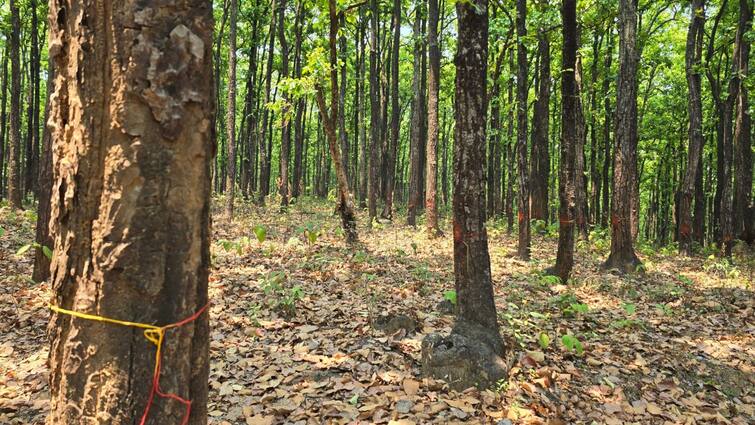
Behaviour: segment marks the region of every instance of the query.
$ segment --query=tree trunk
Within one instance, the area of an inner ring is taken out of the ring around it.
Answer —
[[[39,197],[39,184],[38,180],[39,168],[40,136],[39,132],[40,96],[40,49],[38,31],[37,0],[31,0],[29,5],[31,14],[30,69],[30,98],[28,124],[30,129],[28,137],[31,142],[31,151],[26,154],[30,155],[27,159],[28,167],[26,171],[28,177],[25,189],[28,192],[33,192],[35,196]]]
[[[586,143],[585,119],[581,97],[582,89],[582,71],[581,58],[577,55],[574,65],[574,72],[576,96],[575,115],[577,136],[575,140],[574,148],[575,178],[574,182],[575,198],[575,218],[578,235],[582,240],[587,240],[589,235],[589,214],[587,200],[587,182],[585,174],[585,164],[584,147]],[[577,48],[579,48],[580,39],[577,33]]]
[[[701,171],[701,165],[704,141],[703,137],[701,80],[700,71],[702,56],[702,45],[705,20],[704,9],[704,0],[694,0],[690,1],[691,15],[686,44],[685,63],[686,76],[688,89],[689,137],[689,145],[687,159],[687,169],[679,193],[678,239],[680,254],[692,255],[692,202],[695,190],[699,180],[698,175]]]
[[[752,185],[751,128],[750,105],[748,95],[747,85],[743,77],[749,76],[749,65],[751,44],[743,37],[752,31],[753,10],[752,0],[739,0],[739,19],[737,37],[739,49],[735,54],[735,58],[737,65],[737,91],[735,103],[736,107],[733,140],[734,148],[733,167],[734,171],[733,204],[733,236],[751,244],[755,241],[755,228],[753,228],[755,210],[752,204]]]
[[[190,0],[178,5],[150,8],[130,2],[113,2],[108,10],[93,2],[50,2],[50,56],[56,71],[50,112],[54,154],[51,229],[55,242],[52,275],[53,303],[61,308],[108,318],[162,326],[189,319],[166,332],[157,376],[161,390],[176,396],[156,397],[150,409],[146,409],[157,388],[150,385],[155,373],[155,351],[141,330],[54,312],[50,322],[50,387],[51,408],[48,422],[56,425],[89,423],[132,424],[144,415],[148,424],[179,424],[189,409],[177,397],[192,400],[189,425],[206,424],[209,363],[209,335],[208,304],[210,164],[213,147],[212,7],[207,1]]]
[[[371,12],[370,55],[370,70],[369,74],[370,86],[370,102],[371,116],[370,125],[371,129],[370,152],[369,171],[368,194],[368,200],[369,226],[377,216],[377,199],[379,188],[379,174],[381,145],[380,142],[380,100],[378,52],[379,20],[380,11],[378,0],[370,0]]]
[[[611,252],[605,264],[605,268],[614,268],[624,272],[634,271],[641,264],[634,251],[633,244],[631,215],[632,205],[632,197],[635,191],[637,174],[637,65],[638,59],[636,43],[637,21],[637,7],[636,0],[620,0],[619,27],[619,75],[617,89],[616,122],[616,139],[614,153],[613,197],[610,220],[612,233],[611,242]]]
[[[608,227],[608,219],[610,208],[610,184],[611,180],[610,176],[612,153],[611,129],[614,123],[609,93],[611,80],[611,68],[613,53],[614,42],[612,24],[610,24],[607,30],[608,42],[608,48],[605,55],[604,66],[605,74],[603,80],[602,92],[604,97],[604,101],[603,152],[603,163],[602,178],[603,182],[602,205],[603,209],[600,222],[602,228]]]
[[[507,233],[511,234],[513,230],[514,219],[513,216],[514,181],[514,166],[515,162],[514,155],[516,141],[514,139],[514,108],[509,106],[507,132],[506,155],[509,160],[507,162],[507,168],[508,182],[506,188],[506,198],[505,207],[507,219]],[[509,55],[509,67],[511,76],[509,79],[507,90],[507,99],[509,105],[514,105],[514,56],[512,50]]]
[[[316,86],[316,98],[328,142],[330,153],[335,167],[339,194],[338,208],[347,243],[352,244],[358,242],[358,236],[356,226],[356,219],[354,211],[354,202],[349,188],[349,184],[341,154],[336,131],[339,111],[338,60],[336,43],[339,26],[337,11],[336,0],[328,0],[330,22],[329,43],[331,106],[330,114],[325,101],[325,97],[322,87],[318,82]]]
[[[282,116],[281,135],[281,142],[279,162],[280,168],[279,183],[280,207],[281,211],[285,211],[288,207],[289,199],[289,163],[291,139],[291,121],[288,117],[290,100],[288,91],[284,90],[282,93],[283,109],[281,112]],[[281,67],[280,74],[282,79],[289,78],[289,50],[288,43],[286,39],[285,16],[286,12],[286,0],[280,0],[280,7],[278,28],[279,40],[281,48]]]
[[[547,33],[542,27],[538,34],[538,49],[540,60],[537,97],[534,107],[532,145],[531,183],[531,219],[547,221],[548,215],[548,194],[550,163],[548,140],[549,132],[550,80],[550,46]]]
[[[523,260],[530,260],[530,237],[529,190],[529,172],[527,154],[527,123],[528,119],[527,115],[528,109],[527,99],[528,91],[528,71],[527,52],[524,40],[527,34],[526,27],[526,0],[516,0],[517,52],[517,98],[516,102],[517,112],[517,160],[519,184],[518,211],[518,219],[519,233],[517,254]]]
[[[5,147],[7,138],[7,109],[8,65],[9,47],[6,45],[3,51],[2,70],[2,90],[0,112],[0,200],[4,199],[5,191],[5,171],[6,163],[5,161],[6,151]]]
[[[226,198],[225,212],[229,221],[233,218],[236,182],[236,70],[236,51],[237,21],[238,7],[237,0],[229,0],[230,14],[228,80],[228,92],[226,116],[227,144],[227,181],[226,185],[227,189]]]
[[[423,17],[422,12],[422,2],[417,2],[413,29],[414,41],[413,64],[412,95],[412,101],[410,135],[409,187],[407,213],[407,223],[413,227],[416,223],[416,218],[421,202],[421,179],[422,175],[421,166],[422,125],[423,113],[421,88],[422,70],[422,50],[421,29]]]
[[[271,101],[271,95],[272,73],[274,61],[273,54],[277,20],[275,17],[276,10],[276,0],[272,0],[270,8],[271,8],[268,53],[265,82],[265,100],[263,104],[263,110],[262,124],[260,130],[259,143],[259,186],[258,203],[263,206],[265,202],[265,197],[269,194],[270,186],[270,172],[271,152],[267,149],[266,134],[268,127],[268,122],[271,114],[267,106]]]
[[[12,208],[22,209],[21,166],[21,136],[20,132],[21,120],[21,108],[20,104],[21,90],[20,51],[20,33],[21,29],[18,5],[15,0],[10,0],[11,18],[10,52],[11,70],[11,89],[10,134],[8,148],[8,197]]]
[[[385,203],[382,217],[392,221],[393,207],[393,199],[395,180],[396,159],[399,140],[400,114],[399,103],[400,99],[399,86],[399,60],[401,17],[401,0],[394,0],[393,21],[393,40],[392,45],[393,51],[391,57],[391,128],[390,139],[388,143],[388,152],[386,164],[387,172]]]
[[[440,60],[440,51],[438,41],[438,27],[439,15],[438,0],[429,0],[428,33],[429,63],[428,88],[428,131],[426,155],[426,194],[425,198],[426,218],[426,226],[429,238],[442,235],[438,223],[437,198],[437,149],[439,133],[439,122],[438,118],[439,106]]]
[[[37,176],[39,194],[38,198],[37,221],[35,233],[35,242],[44,247],[52,248],[54,242],[49,230],[51,199],[52,173],[52,144],[51,129],[47,124],[49,116],[50,104],[50,96],[48,95],[45,107],[43,139],[42,140],[42,152],[38,178]],[[41,249],[36,249],[32,279],[36,282],[46,281],[50,276],[50,260]],[[52,84],[54,80],[54,71],[53,64],[51,60],[48,64],[48,77],[46,93],[50,94],[52,90]]]
[[[548,272],[558,276],[564,284],[568,281],[573,267],[574,259],[574,238],[576,199],[576,145],[578,141],[579,124],[577,119],[579,103],[576,75],[576,66],[578,45],[576,9],[576,0],[564,0],[561,7],[563,44],[562,51],[561,91],[562,98],[559,185],[559,236],[556,266]]]

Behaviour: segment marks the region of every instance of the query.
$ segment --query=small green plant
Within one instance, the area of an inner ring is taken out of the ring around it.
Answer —
[[[443,292],[443,299],[449,301],[452,305],[456,306],[457,304],[457,294],[455,290],[448,290]]]
[[[359,250],[355,252],[353,259],[354,262],[358,264],[365,263],[368,259],[369,258],[367,253],[363,251]]]
[[[562,283],[560,277],[552,275],[541,275],[538,280],[538,282],[540,285],[548,287],[558,285]]]
[[[48,247],[35,242],[28,244],[24,245],[16,251],[15,255],[20,256],[24,254],[32,248],[41,250],[44,255],[50,260],[52,260],[52,256],[53,254],[52,250]]]
[[[303,289],[298,285],[289,289],[285,288],[283,284],[286,278],[285,274],[279,271],[275,271],[267,274],[262,284],[263,291],[268,297],[268,303],[270,307],[281,312],[287,317],[291,317],[296,314],[298,301],[304,297]]]
[[[414,242],[412,242],[411,245],[410,245],[413,251],[413,253],[416,257],[418,250],[418,245]]]
[[[623,303],[622,305],[622,309],[624,310],[627,315],[631,315],[635,314],[636,310],[636,305],[632,303]]]
[[[423,263],[421,263],[412,268],[411,273],[416,280],[425,281],[431,280],[433,276],[429,269],[427,265]]]
[[[568,350],[566,351],[574,352],[581,357],[584,351],[584,347],[582,343],[574,336],[570,334],[566,334],[562,336],[561,341],[562,345]]]
[[[551,342],[550,338],[548,334],[544,332],[540,332],[538,335],[537,339],[538,343],[543,350],[544,350],[548,348]]]
[[[0,237],[1,237],[5,234],[5,230],[1,227],[0,228]]]
[[[260,225],[255,225],[252,230],[260,244],[264,242],[265,242],[267,234],[265,227],[264,227]]]
[[[622,303],[622,308],[628,317],[624,319],[615,320],[610,324],[611,328],[619,329],[639,327],[643,326],[643,322],[630,316],[635,316],[636,310],[636,304],[630,303]]]
[[[589,310],[589,308],[587,304],[581,303],[571,303],[565,310],[564,308],[564,313],[567,315],[571,315],[586,314]]]
[[[672,316],[674,315],[674,311],[670,306],[666,304],[665,304],[660,303],[656,304],[656,309],[661,313],[666,316]]]

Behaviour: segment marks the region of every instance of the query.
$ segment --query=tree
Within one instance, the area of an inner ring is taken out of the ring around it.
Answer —
[[[276,27],[277,19],[275,19],[276,5],[276,0],[272,0],[270,8],[270,19],[268,53],[266,69],[264,110],[258,138],[259,148],[259,184],[258,203],[264,205],[265,201],[265,197],[269,194],[269,189],[271,152],[268,151],[265,136],[267,132],[270,118],[270,111],[266,106],[272,101],[271,96],[272,72],[274,63],[273,52],[275,41]]]
[[[282,99],[283,106],[282,117],[281,137],[280,160],[279,193],[281,197],[280,205],[281,211],[285,211],[288,207],[289,199],[289,163],[291,140],[291,121],[288,116],[290,107],[289,104],[290,101],[287,93],[284,89]],[[289,50],[288,43],[286,39],[285,19],[286,7],[286,0],[280,0],[279,9],[280,7],[278,27],[279,40],[281,48],[281,78],[285,79],[289,77]]]
[[[331,156],[335,167],[339,194],[339,199],[337,208],[340,216],[347,243],[356,243],[358,239],[354,209],[354,202],[349,188],[349,184],[339,145],[336,127],[338,122],[339,104],[338,60],[336,43],[339,25],[336,0],[328,0],[330,24],[329,29],[329,68],[331,104],[329,113],[325,98],[324,88],[320,82],[316,82],[316,98],[326,135]]]
[[[391,101],[391,123],[390,136],[387,149],[386,172],[385,203],[382,217],[392,221],[393,209],[393,197],[395,181],[395,172],[396,158],[399,141],[400,112],[399,105],[400,98],[399,87],[399,55],[401,23],[401,0],[394,0],[393,9],[393,36],[390,71],[391,73],[390,81]]]
[[[427,118],[423,115],[423,104],[424,94],[421,87],[423,70],[422,62],[423,42],[422,38],[423,8],[423,1],[418,1],[415,10],[415,19],[413,27],[413,62],[412,99],[410,137],[409,190],[408,194],[407,217],[407,223],[413,227],[416,223],[416,216],[421,207],[422,181],[421,159],[423,142],[422,137],[422,121]]]
[[[620,0],[619,11],[619,74],[617,86],[616,121],[614,159],[614,169],[612,189],[613,196],[611,208],[611,252],[604,266],[626,272],[634,271],[641,264],[634,251],[633,244],[631,216],[632,203],[631,198],[635,191],[637,175],[637,67],[638,60],[637,47],[637,0]]]
[[[529,183],[529,172],[527,156],[527,118],[528,106],[527,102],[528,94],[528,73],[527,50],[524,42],[527,35],[526,26],[526,0],[516,0],[517,52],[517,78],[516,82],[517,92],[516,100],[517,120],[517,141],[516,145],[519,185],[518,208],[518,223],[519,229],[517,254],[523,260],[530,260],[530,225],[529,196],[530,192]]]
[[[439,134],[438,106],[440,74],[440,51],[438,41],[438,27],[439,15],[438,0],[428,0],[428,44],[429,64],[428,87],[428,127],[426,157],[426,194],[425,198],[426,220],[426,226],[429,237],[442,236],[438,223],[437,198],[437,146]]]
[[[20,100],[21,94],[20,45],[20,33],[21,29],[18,4],[15,0],[10,0],[11,20],[10,51],[11,73],[11,94],[9,148],[8,153],[8,197],[12,207],[18,209],[22,209],[21,166],[21,136],[20,132],[21,120],[21,109]]]
[[[37,220],[35,232],[35,242],[43,247],[52,248],[54,242],[49,230],[51,202],[52,168],[52,145],[51,128],[47,125],[50,108],[50,96],[47,96],[45,107],[45,123],[42,140],[42,151],[38,177],[38,197]],[[50,276],[50,261],[44,249],[36,249],[32,279],[36,282],[46,281]],[[48,76],[46,93],[50,93],[52,89],[52,83],[54,79],[54,70],[51,60],[48,65]]]
[[[531,180],[531,219],[548,221],[548,193],[550,162],[548,141],[549,131],[550,81],[550,42],[545,28],[540,28],[537,36],[538,40],[538,51],[540,64],[538,72],[537,98],[535,102],[533,119]]]
[[[736,85],[735,116],[733,140],[734,157],[733,166],[734,171],[733,196],[733,232],[734,236],[751,244],[755,241],[755,208],[752,204],[752,182],[751,119],[749,110],[751,106],[749,101],[748,90],[745,77],[749,75],[749,66],[751,43],[747,41],[747,34],[752,31],[753,19],[753,10],[752,1],[746,0],[739,0],[739,9],[738,29],[735,44],[738,48],[735,52],[735,58],[737,68],[735,73]]]
[[[430,334],[422,343],[422,361],[425,374],[446,379],[453,388],[462,389],[472,385],[488,387],[506,375],[501,359],[506,349],[499,333],[492,281],[485,223],[486,209],[484,193],[485,181],[485,148],[486,142],[488,29],[487,0],[476,0],[468,2],[456,2],[458,21],[458,47],[456,61],[455,127],[453,217],[455,285],[458,303],[458,315],[450,337]]]
[[[562,98],[561,119],[560,167],[559,172],[559,236],[556,266],[548,272],[559,277],[564,284],[568,281],[573,267],[575,215],[576,205],[576,147],[578,136],[578,128],[577,115],[579,106],[577,84],[575,75],[578,45],[576,9],[576,0],[563,0],[561,9],[563,42],[562,51],[561,91]]]
[[[236,70],[236,57],[237,19],[238,9],[237,0],[229,0],[230,16],[229,43],[228,84],[227,113],[226,119],[227,133],[227,181],[226,185],[228,190],[226,200],[225,212],[229,220],[233,218],[236,181]]]
[[[369,44],[370,52],[369,57],[370,105],[371,116],[370,125],[371,132],[368,185],[368,202],[369,224],[371,227],[372,222],[377,216],[377,199],[379,188],[379,178],[378,173],[380,165],[380,139],[381,127],[378,49],[379,17],[380,11],[377,0],[370,0],[371,25],[370,40]]]
[[[105,10],[97,2],[50,2],[50,56],[56,70],[50,114],[54,153],[51,229],[55,240],[52,274],[53,303],[60,308],[115,319],[162,325],[188,321],[167,332],[157,376],[161,391],[176,395],[156,400],[147,413],[148,402],[156,395],[150,385],[155,373],[155,351],[141,330],[75,317],[60,310],[51,317],[50,375],[51,407],[48,422],[56,424],[107,423],[133,423],[143,414],[154,423],[179,423],[186,413],[186,405],[172,397],[192,399],[189,425],[206,424],[209,363],[209,322],[206,307],[208,302],[210,166],[213,142],[212,7],[208,1],[189,0],[156,8],[141,2],[114,2]]]
[[[704,0],[691,0],[690,5],[690,12],[691,18],[686,42],[685,65],[689,104],[688,108],[689,120],[688,134],[689,142],[686,172],[679,192],[679,216],[678,237],[680,254],[692,255],[692,202],[698,179],[697,173],[702,171],[698,164],[702,159],[704,141],[702,115],[701,71],[702,47],[705,20],[704,7]]]

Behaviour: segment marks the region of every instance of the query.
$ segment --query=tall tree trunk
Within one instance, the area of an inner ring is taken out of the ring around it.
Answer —
[[[259,149],[259,186],[258,203],[264,206],[265,198],[269,193],[270,187],[270,165],[272,153],[267,149],[266,134],[271,113],[267,107],[271,100],[271,95],[272,73],[274,61],[273,54],[277,20],[275,16],[276,12],[276,0],[272,0],[270,8],[270,23],[268,52],[265,82],[265,100],[263,104],[264,112],[263,110],[262,122],[258,139]]]
[[[584,147],[586,143],[586,128],[581,95],[582,91],[582,71],[581,58],[578,54],[574,66],[574,72],[576,96],[575,117],[576,121],[577,135],[574,146],[575,178],[574,182],[575,198],[575,218],[578,235],[582,240],[587,240],[589,233],[589,215],[587,199],[587,180],[585,174],[585,164]],[[580,40],[579,34],[577,32],[577,48],[579,48]]]
[[[412,98],[410,137],[409,196],[407,211],[407,224],[414,226],[416,222],[416,218],[421,202],[421,179],[422,175],[421,166],[422,125],[423,113],[421,88],[422,70],[422,36],[421,29],[423,17],[422,12],[422,2],[417,2],[413,30],[414,40],[413,63]]]
[[[605,264],[605,268],[614,268],[624,272],[634,271],[641,264],[634,251],[633,244],[631,215],[633,194],[635,190],[637,174],[637,67],[638,59],[636,43],[637,27],[637,0],[620,0],[619,15],[619,74],[617,90],[616,121],[613,186],[613,199],[610,218],[612,234],[611,241],[611,252]]]
[[[349,139],[346,129],[346,100],[347,78],[347,50],[345,32],[342,31],[339,37],[338,44],[340,63],[340,78],[339,109],[340,111],[338,125],[338,132],[340,143],[342,156],[347,177],[351,177],[351,173],[349,165],[350,152]],[[340,13],[340,27],[345,27],[345,13]]]
[[[303,123],[306,112],[307,102],[305,98],[298,100],[295,107],[294,130],[294,167],[292,175],[291,196],[298,199],[303,192],[301,187],[302,181],[302,165],[303,153],[304,131]],[[294,71],[295,78],[301,78],[302,74],[302,51],[304,16],[305,11],[304,6],[304,0],[299,0],[297,7],[297,14],[295,26],[295,41],[294,54],[295,58]]]
[[[366,85],[364,81],[366,59],[366,42],[367,22],[365,22],[365,9],[361,8],[359,13],[360,15],[360,29],[359,42],[360,58],[358,66],[358,70],[359,74],[357,79],[358,85],[358,93],[359,101],[358,105],[359,123],[360,152],[359,161],[359,184],[358,188],[359,208],[367,208],[367,200],[369,180],[369,171],[368,150],[366,105],[365,90]]]
[[[280,206],[282,212],[287,209],[289,201],[289,163],[291,139],[291,119],[288,117],[290,105],[289,93],[285,90],[282,91],[282,101],[284,106],[281,112],[282,117],[281,134],[281,144],[279,162],[280,167],[279,184],[279,193],[281,197]],[[286,0],[280,0],[280,7],[278,28],[279,40],[281,48],[281,67],[280,74],[282,79],[289,78],[289,47],[286,38],[285,18],[286,10]]]
[[[597,30],[593,34],[592,54],[590,91],[590,106],[589,110],[590,120],[590,176],[591,184],[590,199],[592,206],[590,209],[592,222],[595,226],[599,226],[600,222],[601,208],[600,196],[602,187],[602,181],[598,166],[599,158],[597,128],[598,99],[597,95],[598,79],[598,68],[600,56],[600,50],[604,35]]]
[[[57,425],[90,423],[133,424],[143,415],[151,423],[179,423],[189,409],[178,397],[192,401],[189,425],[206,424],[209,365],[208,274],[209,260],[210,165],[213,143],[212,7],[208,1],[188,0],[177,5],[151,9],[133,2],[112,2],[107,10],[93,1],[50,2],[50,56],[56,71],[50,112],[54,154],[51,229],[55,242],[52,270],[52,303],[64,309],[109,318],[163,326],[188,320],[163,334],[167,342],[161,345],[160,368],[155,367],[155,349],[141,330],[77,317],[59,310],[50,317],[50,422]],[[155,377],[162,391],[176,396],[157,397],[147,412],[157,388],[149,384]]]
[[[20,47],[20,33],[21,29],[18,5],[15,0],[10,0],[11,18],[10,53],[11,69],[11,89],[10,134],[8,148],[8,196],[11,206],[16,209],[22,209],[21,166],[21,136],[20,132],[21,120],[21,112],[20,99],[21,95]]]
[[[369,221],[368,225],[372,226],[372,222],[377,216],[377,200],[379,189],[379,183],[380,154],[381,150],[380,137],[381,127],[379,73],[378,53],[379,23],[379,18],[380,12],[378,0],[370,0],[371,15],[370,52],[370,70],[369,74],[370,86],[370,102],[371,116],[370,125],[371,129],[370,152],[369,171],[368,194],[368,207]]]
[[[744,77],[749,76],[749,64],[751,43],[745,39],[747,33],[751,33],[753,21],[753,6],[751,0],[739,0],[739,18],[737,36],[739,49],[735,54],[735,59],[738,68],[735,74],[738,78],[735,105],[735,125],[733,137],[734,151],[733,175],[734,179],[733,188],[733,236],[751,244],[755,241],[755,217],[755,209],[752,204],[752,189],[751,126],[750,106],[747,87]]]
[[[339,106],[339,95],[337,43],[337,36],[339,28],[336,0],[328,0],[330,21],[329,42],[331,106],[329,114],[324,93],[321,83],[316,85],[316,98],[328,142],[331,157],[335,166],[339,196],[338,209],[347,243],[352,244],[358,241],[353,197],[349,188],[349,183],[341,155],[336,128],[338,122]]]
[[[456,59],[456,73],[454,167],[453,218],[455,287],[458,299],[458,315],[451,335],[445,338],[436,334],[428,336],[423,342],[422,367],[428,375],[444,377],[454,389],[474,385],[488,387],[506,374],[500,358],[504,353],[505,347],[499,333],[492,281],[486,229],[485,167],[487,98],[487,66],[488,32],[487,0],[475,0],[471,2],[456,2],[458,21],[458,49]]]
[[[548,194],[550,163],[548,140],[549,131],[550,81],[550,43],[545,29],[541,28],[538,33],[538,51],[540,60],[537,99],[534,106],[532,144],[531,185],[531,219],[548,221]]]
[[[560,158],[559,181],[559,236],[556,266],[548,272],[560,277],[562,283],[566,283],[570,276],[574,261],[574,233],[576,213],[576,147],[579,135],[578,110],[580,106],[576,77],[576,66],[578,45],[576,7],[576,0],[563,0],[561,9],[563,42],[562,51],[561,92],[562,97]]]
[[[440,51],[438,41],[438,27],[439,15],[438,0],[429,0],[428,45],[429,55],[428,96],[428,128],[426,170],[426,194],[425,198],[426,218],[426,226],[429,238],[442,235],[438,223],[437,198],[437,148],[439,133],[439,122],[438,118],[439,106],[440,60]]]
[[[509,107],[507,126],[507,133],[506,154],[508,159],[507,164],[507,168],[508,182],[506,188],[506,198],[505,207],[507,219],[507,233],[512,234],[514,222],[513,213],[514,183],[515,180],[514,167],[515,162],[514,155],[516,147],[516,142],[514,138],[514,107]],[[514,67],[514,55],[512,50],[509,54],[509,62],[510,76],[507,89],[507,99],[509,105],[514,105],[514,76],[515,72]]]
[[[6,163],[5,161],[6,151],[5,147],[7,138],[7,109],[8,67],[9,47],[7,43],[3,51],[2,70],[2,91],[0,103],[1,103],[0,110],[0,200],[4,198],[5,192],[5,173]]]
[[[227,189],[226,198],[225,212],[229,220],[233,218],[236,183],[236,51],[237,23],[238,7],[237,0],[229,0],[230,4],[229,45],[228,74],[228,93],[226,114],[227,148],[227,181],[226,185]]]
[[[608,44],[608,48],[605,55],[604,66],[604,74],[602,91],[604,98],[603,153],[603,168],[602,173],[603,185],[602,201],[603,211],[601,217],[601,227],[606,228],[608,225],[608,218],[610,214],[610,187],[609,182],[611,182],[610,174],[612,158],[612,150],[611,129],[614,125],[610,96],[609,97],[610,84],[612,79],[611,69],[613,54],[614,41],[612,23],[607,27]]]
[[[393,197],[395,182],[396,159],[399,140],[400,114],[399,103],[400,99],[399,86],[399,60],[400,40],[401,18],[401,0],[394,0],[393,19],[393,36],[391,60],[391,75],[390,80],[391,90],[391,126],[390,139],[388,143],[388,152],[386,164],[387,172],[385,203],[382,217],[392,221],[393,207]]]
[[[518,215],[519,236],[517,254],[523,260],[530,260],[530,238],[529,189],[527,146],[528,106],[527,102],[528,94],[528,73],[527,50],[525,45],[526,29],[526,0],[516,0],[517,50],[517,99],[516,103],[517,111],[517,160],[519,184]]]
[[[37,177],[39,193],[38,198],[37,220],[35,232],[35,242],[44,247],[52,248],[54,242],[50,233],[49,225],[50,221],[52,174],[52,145],[51,128],[47,125],[50,108],[50,96],[48,95],[46,101],[44,119],[44,128],[42,142],[42,152],[38,177]],[[46,281],[50,276],[50,260],[42,249],[36,249],[32,279],[36,282]],[[48,66],[48,76],[46,93],[51,94],[54,77],[53,61],[49,61]]]
[[[702,158],[704,142],[702,124],[702,101],[700,68],[702,59],[702,45],[704,33],[705,16],[704,11],[704,0],[691,0],[690,5],[690,13],[691,17],[686,42],[685,67],[688,90],[689,136],[689,145],[687,159],[687,169],[679,193],[679,224],[678,237],[680,254],[692,255],[692,201],[699,179],[697,174],[702,171],[700,165]]]
[[[40,136],[39,132],[40,96],[40,61],[39,28],[37,12],[37,0],[31,0],[29,5],[31,13],[30,68],[30,98],[28,124],[30,129],[28,138],[31,140],[31,149],[29,157],[27,159],[28,167],[26,171],[28,178],[27,184],[24,189],[28,192],[32,192],[39,198],[38,190],[39,186],[38,178],[39,170]]]

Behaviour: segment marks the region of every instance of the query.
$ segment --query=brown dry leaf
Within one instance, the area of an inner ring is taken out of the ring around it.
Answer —
[[[664,412],[662,410],[657,404],[653,403],[648,403],[646,409],[648,413],[655,415],[660,415]]]
[[[407,378],[406,380],[405,378],[402,384],[403,388],[407,395],[416,395],[418,392],[421,384],[417,381],[412,379]]]
[[[275,416],[271,415],[257,415],[251,416],[246,418],[246,425],[272,425],[275,420]]]

